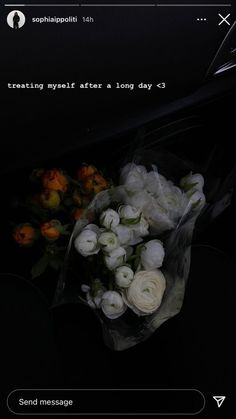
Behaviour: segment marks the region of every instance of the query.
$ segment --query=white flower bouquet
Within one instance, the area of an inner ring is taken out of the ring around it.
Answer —
[[[120,171],[119,184],[96,195],[81,219],[76,224],[70,242],[63,272],[58,285],[57,297],[61,302],[78,300],[92,308],[102,323],[105,343],[114,350],[124,350],[146,339],[165,321],[178,313],[182,306],[190,265],[190,254],[192,235],[197,218],[206,205],[204,190],[204,179],[202,174],[187,172],[185,165],[174,167],[175,183],[171,169],[169,176],[161,171],[167,160],[163,166],[163,158],[148,164],[143,157],[123,165]],[[179,173],[186,176],[176,176],[176,168]]]

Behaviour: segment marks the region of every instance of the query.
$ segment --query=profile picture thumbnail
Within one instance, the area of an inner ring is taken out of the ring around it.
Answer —
[[[9,26],[13,29],[19,29],[23,26],[24,26],[26,20],[25,16],[21,11],[17,10],[14,10],[10,12],[7,17],[7,22]]]

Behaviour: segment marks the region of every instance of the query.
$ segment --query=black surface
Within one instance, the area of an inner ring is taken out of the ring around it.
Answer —
[[[1,304],[3,324],[2,337],[4,352],[1,368],[7,366],[6,375],[3,375],[5,394],[16,388],[65,388],[195,388],[203,392],[206,399],[206,408],[201,416],[206,417],[212,409],[217,418],[217,409],[211,395],[219,394],[226,395],[227,399],[223,408],[224,418],[228,418],[227,413],[233,400],[234,362],[235,344],[233,331],[235,327],[234,304],[236,267],[230,258],[222,252],[208,246],[193,246],[192,251],[192,264],[183,307],[179,315],[163,324],[147,341],[123,352],[113,352],[105,347],[102,338],[101,327],[92,310],[79,304],[63,306],[53,310],[53,333],[50,325],[47,304],[31,286],[18,277],[1,277]],[[60,354],[60,362],[57,357],[58,350]],[[64,381],[57,379],[63,376]]]

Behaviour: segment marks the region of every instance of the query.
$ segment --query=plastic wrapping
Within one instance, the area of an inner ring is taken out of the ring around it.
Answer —
[[[210,203],[206,194],[206,201],[196,205],[192,205],[185,195],[180,195],[175,185],[178,185],[181,178],[186,175],[193,169],[189,164],[175,156],[167,153],[156,153],[143,151],[133,156],[133,165],[142,165],[150,175],[155,177],[161,186],[157,200],[154,191],[150,191],[150,202],[143,207],[144,215],[152,219],[154,213],[163,215],[163,211],[160,212],[160,202],[166,218],[150,224],[148,240],[158,238],[163,242],[165,250],[164,264],[161,268],[166,280],[166,287],[160,307],[153,313],[149,315],[139,316],[129,309],[120,317],[116,319],[110,319],[106,317],[101,309],[92,309],[100,320],[102,327],[105,344],[113,350],[123,350],[133,346],[145,340],[164,322],[179,313],[182,307],[187,279],[189,274],[191,255],[191,245],[194,228],[198,217],[209,218],[219,214],[230,202],[230,191],[226,190],[223,198],[218,190],[219,201]],[[136,189],[136,194],[140,193],[139,204],[142,198],[144,203],[147,186],[130,182],[128,195],[123,186],[116,187],[98,194],[90,204],[87,211],[87,215],[76,223],[68,248],[64,266],[59,280],[54,302],[55,305],[76,302],[89,305],[80,287],[84,284],[89,285],[88,263],[86,259],[79,255],[74,246],[74,241],[86,225],[96,221],[101,211],[117,203],[131,204],[135,194],[132,188]],[[161,182],[163,176],[168,180],[167,189],[163,193]],[[175,200],[170,200],[166,191],[170,186]],[[207,190],[207,179],[205,179],[204,191]],[[123,177],[127,180],[127,173],[123,173]],[[225,196],[225,201],[225,205],[221,205]]]

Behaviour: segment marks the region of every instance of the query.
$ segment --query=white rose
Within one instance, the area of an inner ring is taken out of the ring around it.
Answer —
[[[124,264],[126,260],[126,251],[124,248],[120,247],[119,247],[108,254],[104,257],[105,264],[109,270],[113,270],[120,266]]]
[[[202,207],[205,205],[206,201],[206,199],[204,193],[201,191],[193,189],[194,190],[190,189],[186,194],[187,195],[189,199],[189,203],[193,206],[197,206]]]
[[[134,278],[125,294],[125,299],[128,305],[136,314],[140,315],[144,315],[151,314],[157,310],[161,306],[162,299],[166,286],[166,281],[164,276],[161,271],[157,269],[153,271],[140,271],[135,274]]]
[[[185,191],[189,191],[187,190],[194,188],[195,190],[202,191],[204,184],[204,179],[202,175],[197,173],[196,174],[192,174],[192,171],[191,173],[184,177],[180,180],[180,185]]]
[[[134,277],[134,273],[131,268],[130,268],[127,266],[121,266],[117,268],[115,272],[115,280],[116,284],[120,287],[125,288],[129,287]]]
[[[74,242],[75,247],[78,252],[83,256],[86,257],[90,255],[96,254],[98,253],[100,249],[98,243],[98,235],[93,231],[88,229],[84,229],[77,237]]]
[[[118,211],[121,221],[122,224],[134,224],[138,222],[141,214],[141,211],[138,209],[130,205],[121,205]]]
[[[144,244],[142,248],[140,258],[141,256],[141,263],[144,269],[147,270],[152,270],[158,268],[162,266],[165,254],[162,242],[156,239],[154,239]]]
[[[108,209],[104,211],[103,211],[100,216],[100,221],[101,225],[108,229],[110,229],[117,226],[120,222],[120,218],[118,213],[112,209]]]
[[[103,311],[103,312],[107,317],[111,319],[115,319],[119,317],[126,311],[127,307],[119,293],[115,291],[107,291],[102,295],[101,307]]]
[[[119,242],[121,246],[129,244],[131,242],[133,235],[133,234],[129,227],[121,224],[119,224],[119,225],[111,229],[114,231],[114,232],[118,237]]]
[[[133,164],[135,163],[129,163],[122,169],[120,179],[120,183],[124,185],[128,191],[133,192],[143,189],[145,180],[146,172],[146,170],[144,166]]]
[[[103,250],[106,252],[110,252],[117,248],[119,245],[118,239],[115,233],[111,232],[112,231],[108,231],[106,232],[102,232],[99,237],[98,242]]]

